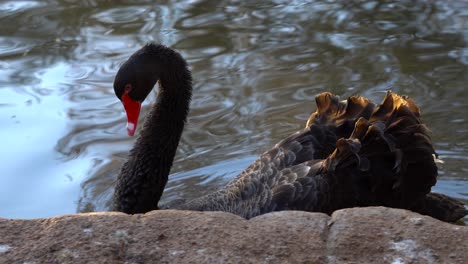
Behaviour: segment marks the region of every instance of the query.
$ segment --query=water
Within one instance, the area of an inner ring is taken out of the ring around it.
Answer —
[[[37,218],[79,212],[107,210],[115,178],[134,140],[126,135],[124,110],[113,93],[112,82],[119,65],[140,46],[151,41],[161,42],[179,50],[190,63],[195,83],[192,110],[177,153],[169,183],[162,202],[166,203],[176,199],[197,197],[221,186],[231,179],[259,155],[281,139],[302,127],[314,107],[313,99],[318,92],[329,91],[345,96],[360,94],[379,101],[387,89],[412,96],[422,108],[424,121],[431,127],[436,148],[444,162],[435,190],[468,202],[468,123],[466,119],[468,107],[468,90],[464,87],[468,80],[468,1],[261,1],[161,1],[157,5],[150,1],[0,1],[0,113],[2,146],[0,150],[0,216],[11,218]],[[143,107],[143,117],[156,95],[152,94]]]

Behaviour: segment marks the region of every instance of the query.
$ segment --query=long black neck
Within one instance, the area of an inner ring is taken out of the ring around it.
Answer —
[[[188,113],[192,90],[191,75],[183,59],[180,63],[171,63],[171,65],[161,65],[165,72],[160,73],[159,80],[160,87],[157,101],[146,118],[144,126],[130,154],[128,161],[124,164],[118,178],[113,200],[115,210],[127,213],[142,213],[157,209],[159,200],[164,190]]]

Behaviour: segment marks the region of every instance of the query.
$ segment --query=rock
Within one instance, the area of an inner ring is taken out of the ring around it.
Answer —
[[[182,263],[449,263],[468,263],[468,227],[449,224],[424,216],[404,210],[379,207],[347,209],[336,211],[331,217],[325,214],[294,211],[275,212],[247,220],[228,213],[216,212],[198,212],[167,210],[156,211],[141,215],[127,215],[120,213],[93,213],[61,216],[46,219],[20,220],[0,219],[0,263]]]
[[[450,224],[443,222],[405,210],[380,207],[348,209],[336,211],[331,218],[327,240],[328,250],[327,257],[330,263],[390,263],[394,264],[405,263],[468,263],[468,227]]]

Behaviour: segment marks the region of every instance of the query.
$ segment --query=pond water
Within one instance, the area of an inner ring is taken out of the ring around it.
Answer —
[[[113,78],[119,66],[132,53],[147,42],[160,42],[179,50],[192,66],[195,87],[191,113],[177,152],[169,184],[161,202],[166,203],[175,199],[198,197],[220,187],[242,170],[258,155],[303,126],[309,114],[315,110],[314,95],[328,90],[344,97],[358,93],[379,102],[387,88],[413,97],[422,108],[424,120],[433,131],[432,137],[438,153],[444,162],[435,190],[468,202],[468,90],[465,85],[468,81],[468,1],[294,1],[290,0],[262,1],[140,1],[75,1],[71,0],[29,1],[0,1],[0,113],[2,146],[0,150],[0,216],[11,218],[36,218],[79,212],[107,210],[116,176],[134,140],[126,135],[124,110],[112,91]],[[142,109],[142,118],[156,97],[153,93]]]

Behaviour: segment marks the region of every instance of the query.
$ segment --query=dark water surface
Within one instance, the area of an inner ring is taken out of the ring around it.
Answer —
[[[0,137],[2,141],[0,152],[0,216],[12,218],[36,218],[78,212],[107,210],[116,175],[134,140],[126,135],[124,110],[113,93],[112,82],[119,65],[140,46],[150,41],[161,42],[178,50],[189,60],[194,76],[194,96],[188,124],[183,135],[163,202],[200,196],[221,186],[243,169],[258,155],[286,136],[303,126],[308,115],[314,110],[314,95],[327,90],[345,96],[360,94],[379,102],[387,89],[412,96],[421,106],[424,120],[433,131],[433,140],[441,158],[445,161],[435,190],[468,201],[468,88],[468,1],[281,1],[161,1],[157,4],[152,1],[0,1]],[[145,102],[142,118],[156,96]]]

